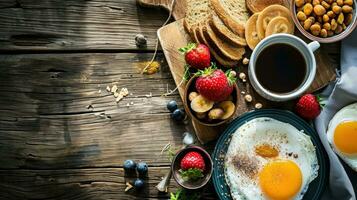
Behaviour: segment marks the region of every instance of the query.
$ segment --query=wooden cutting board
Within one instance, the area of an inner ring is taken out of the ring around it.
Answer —
[[[178,90],[182,99],[184,99],[185,84],[181,84],[185,64],[184,57],[178,50],[178,48],[186,46],[191,40],[190,36],[185,31],[182,24],[184,19],[181,19],[161,28],[158,31],[158,36],[167,61],[176,84],[179,85]],[[264,108],[278,108],[291,110],[294,103],[293,101],[289,102],[279,103],[269,101],[263,98],[254,91],[248,81],[244,83],[240,81],[237,82],[240,91],[238,99],[240,103],[237,108],[236,117],[244,113],[254,109],[255,103],[262,103]],[[309,89],[309,92],[313,92],[318,90],[325,86],[336,77],[335,70],[335,66],[330,58],[322,46],[315,54],[317,63],[317,73],[314,81],[312,85]],[[226,128],[226,124],[218,127],[209,127],[201,125],[196,120],[191,120],[199,140],[204,143],[214,140]],[[152,6],[161,6],[169,9],[168,5],[172,0],[137,0],[139,1],[148,3]],[[184,16],[184,7],[179,3],[185,0],[177,0],[176,4],[174,8],[176,19],[180,19]],[[239,73],[242,72],[247,74],[247,66],[240,64],[237,68],[233,68]],[[246,94],[250,94],[253,98],[252,102],[248,103],[243,99]],[[246,56],[249,57],[251,51],[247,50],[248,52]],[[299,37],[303,37],[301,35],[297,33]]]

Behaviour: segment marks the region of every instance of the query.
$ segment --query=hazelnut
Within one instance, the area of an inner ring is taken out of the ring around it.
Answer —
[[[310,31],[311,31],[313,35],[318,36],[320,33],[321,29],[320,25],[315,23],[316,24],[314,24],[310,27]]]
[[[324,14],[322,18],[323,20],[323,22],[328,22],[330,19],[328,15],[326,14]]]
[[[304,12],[306,16],[308,16],[312,13],[313,9],[313,8],[312,4],[308,3],[306,4],[305,4],[303,8],[303,12]]]
[[[295,5],[298,7],[300,7],[304,5],[305,4],[305,0],[295,0]]]
[[[297,13],[297,17],[300,21],[304,21],[308,18],[307,17],[304,12],[300,11]]]
[[[333,6],[332,7],[332,11],[336,14],[340,14],[340,13],[342,9],[340,6],[336,5],[335,5]]]
[[[348,5],[344,5],[343,7],[342,5],[342,12],[345,13],[351,13],[353,9],[352,7]]]
[[[332,4],[334,1],[335,0],[325,0],[328,4]]]
[[[249,59],[248,58],[244,58],[242,62],[244,65],[250,64],[249,63]]]
[[[315,5],[314,8],[314,13],[319,16],[324,15],[326,13],[326,9],[321,5]]]
[[[353,4],[353,0],[345,0],[344,3],[346,5],[352,6]]]
[[[342,0],[336,0],[337,5],[342,6],[344,5],[344,1]]]
[[[304,28],[305,30],[309,30],[312,24],[313,23],[311,19],[310,18],[304,21]]]
[[[248,102],[252,102],[252,100],[253,100],[251,95],[248,94],[244,96],[244,99]]]
[[[233,70],[229,72],[229,76],[232,77],[236,77],[237,74],[236,71]]]
[[[331,27],[330,23],[327,22],[323,24],[323,28],[327,30],[327,31],[331,29]]]
[[[327,38],[327,30],[325,29],[321,29],[320,36],[325,38],[326,36]]]

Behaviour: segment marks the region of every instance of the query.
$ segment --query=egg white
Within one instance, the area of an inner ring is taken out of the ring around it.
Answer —
[[[344,162],[354,170],[357,171],[357,155],[348,155],[338,150],[338,149],[334,143],[334,133],[336,128],[340,123],[350,121],[357,121],[357,103],[353,103],[345,107],[338,111],[330,121],[329,124],[327,132],[327,138],[332,148],[341,158]]]
[[[279,151],[278,159],[287,159],[295,162],[299,167],[302,173],[302,185],[300,190],[294,199],[298,200],[302,198],[308,187],[309,183],[317,177],[319,168],[315,148],[309,136],[298,130],[291,125],[271,118],[261,117],[250,121],[238,128],[232,136],[225,158],[225,175],[226,181],[230,188],[232,198],[236,200],[245,199],[253,200],[258,199],[268,199],[261,190],[259,184],[258,175],[252,178],[240,170],[238,170],[233,161],[236,156],[242,156],[251,158],[257,167],[257,172],[261,171],[262,167],[269,162],[273,158],[264,158],[255,154],[255,147],[259,145],[266,144],[273,146],[278,147]],[[298,156],[291,156],[292,153]]]

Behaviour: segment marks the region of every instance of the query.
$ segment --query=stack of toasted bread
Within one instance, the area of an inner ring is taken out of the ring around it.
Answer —
[[[244,31],[246,22],[249,18],[249,14],[246,8],[244,0],[187,0],[187,7],[186,16],[184,20],[184,26],[195,42],[206,44],[210,49],[212,54],[218,62],[225,66],[233,66],[237,64],[239,60],[241,60],[245,52],[246,41],[244,37]]]
[[[268,0],[269,3],[262,5],[265,0],[238,0],[186,0],[186,15],[184,21],[184,26],[187,31],[195,42],[204,44],[208,46],[212,54],[221,65],[229,67],[236,65],[242,58],[245,53],[245,47],[247,44],[245,33],[246,25],[251,13],[258,12],[269,4],[281,3],[284,0]],[[250,12],[248,10],[247,7],[249,8]]]

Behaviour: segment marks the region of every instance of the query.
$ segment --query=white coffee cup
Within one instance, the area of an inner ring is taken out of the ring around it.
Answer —
[[[254,88],[260,95],[269,100],[276,101],[285,101],[293,99],[298,97],[304,93],[308,89],[312,83],[315,77],[316,71],[316,61],[313,52],[319,48],[320,44],[316,41],[307,44],[302,40],[294,35],[286,34],[281,34],[272,35],[262,40],[255,48],[250,58],[249,66],[248,70],[249,78],[251,83]],[[274,44],[287,44],[292,46],[299,50],[303,56],[306,62],[307,71],[306,76],[302,84],[297,88],[290,92],[286,93],[275,93],[267,89],[262,86],[257,78],[255,68],[257,59],[262,51],[267,47]]]

